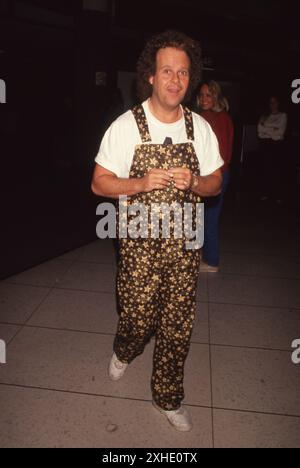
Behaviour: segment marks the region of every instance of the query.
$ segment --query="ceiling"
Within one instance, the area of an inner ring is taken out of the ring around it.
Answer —
[[[168,24],[195,31],[200,35],[204,33],[218,36],[222,33],[230,34],[231,29],[234,33],[239,32],[239,36],[235,36],[235,40],[238,41],[246,36],[254,40],[257,35],[266,34],[280,35],[291,38],[300,38],[300,28],[297,13],[299,9],[299,2],[295,3],[289,2],[288,6],[283,0],[254,0],[250,1],[232,0],[215,0],[211,2],[199,0],[151,0],[150,7],[145,10],[145,4],[139,0],[115,0],[117,19],[118,24],[156,29],[160,29]]]
[[[232,70],[251,69],[253,64],[267,70],[270,66],[297,69],[300,65],[300,28],[298,22],[298,4],[289,2],[289,7],[281,0],[248,1],[234,0],[214,0],[210,2],[199,0],[150,0],[146,2],[139,0],[111,0],[114,6],[113,33],[114,48],[120,51],[118,61],[130,61],[130,56],[136,57],[146,38],[153,33],[170,28],[180,29],[201,41],[204,55],[208,61],[212,57],[219,68]],[[83,0],[21,0],[0,0],[1,13],[6,3],[7,9],[13,6],[14,16],[7,20],[1,22],[0,35],[3,39],[3,44],[8,41],[22,44],[27,37],[34,45],[37,30],[40,37],[50,44],[67,45],[72,40],[76,26],[75,17],[81,13]],[[27,7],[29,15],[33,5],[38,10],[36,13],[43,19],[42,23],[34,20],[28,21],[24,15]],[[93,0],[95,5],[104,0]],[[41,11],[49,12],[43,17]],[[23,18],[19,15],[22,10]]]

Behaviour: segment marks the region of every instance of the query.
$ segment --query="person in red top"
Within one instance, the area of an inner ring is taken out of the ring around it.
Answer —
[[[219,221],[225,193],[229,182],[230,174],[229,168],[232,157],[234,133],[234,128],[233,123],[228,113],[229,107],[227,99],[223,97],[220,85],[214,81],[202,84],[197,97],[197,102],[201,115],[211,126],[218,140],[221,157],[224,161],[224,166],[222,167],[223,181],[221,194],[206,201],[205,206],[204,243],[202,254],[202,260],[200,272],[217,273],[219,269],[220,254],[219,241]]]

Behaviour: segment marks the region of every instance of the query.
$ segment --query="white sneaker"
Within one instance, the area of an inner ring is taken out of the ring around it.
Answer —
[[[120,380],[123,376],[129,364],[121,362],[117,357],[115,353],[114,353],[111,359],[109,366],[109,376],[112,381],[116,381]]]
[[[168,411],[164,410],[161,408],[153,401],[153,406],[160,412],[164,415],[165,415],[170,424],[178,431],[183,432],[187,432],[191,431],[193,427],[192,422],[190,415],[187,410],[183,407],[181,406],[178,410]]]

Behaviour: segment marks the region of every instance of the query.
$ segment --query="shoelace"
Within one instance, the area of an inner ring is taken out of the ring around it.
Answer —
[[[126,364],[119,361],[116,361],[114,364],[116,368],[120,370],[123,369],[123,368]]]

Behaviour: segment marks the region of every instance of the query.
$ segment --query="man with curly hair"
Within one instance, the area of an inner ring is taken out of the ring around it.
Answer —
[[[222,181],[221,168],[223,164],[215,135],[206,121],[182,105],[199,83],[201,69],[200,48],[197,42],[177,31],[167,31],[152,38],[147,44],[138,62],[137,73],[139,94],[142,103],[119,117],[106,132],[100,147],[92,182],[92,190],[97,195],[116,199],[126,195],[128,205],[141,204],[152,210],[162,203],[180,211],[189,203],[193,208],[193,223],[195,219],[195,207],[201,200],[201,196],[213,196],[219,194]],[[186,408],[181,405],[184,398],[184,366],[189,350],[196,309],[196,291],[200,260],[200,250],[187,248],[186,237],[175,236],[175,228],[168,238],[163,237],[161,230],[155,235],[119,239],[120,255],[117,283],[120,317],[114,344],[114,352],[109,365],[109,376],[114,381],[120,380],[128,366],[144,349],[150,338],[155,334],[155,344],[151,384],[154,407],[164,414],[173,427],[180,431],[191,431],[192,421]],[[152,225],[148,218],[147,232],[151,231]],[[174,224],[173,217],[171,223],[173,230]]]

